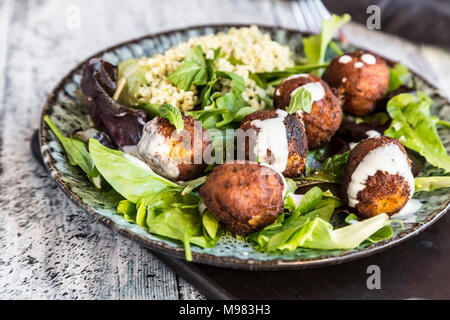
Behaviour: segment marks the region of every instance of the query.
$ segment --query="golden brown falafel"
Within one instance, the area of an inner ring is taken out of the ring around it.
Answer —
[[[284,182],[282,177],[274,170],[266,166],[255,163],[247,162],[231,162],[216,166],[207,178],[206,183],[200,188],[199,192],[208,210],[224,225],[225,229],[235,234],[241,235],[245,235],[258,230],[274,222],[283,211],[284,206],[283,202]]]
[[[400,211],[406,204],[414,191],[414,179],[411,172],[411,163],[402,144],[396,139],[384,136],[375,138],[367,139],[357,144],[350,153],[348,161],[345,169],[344,178],[341,187],[342,196],[347,205],[355,208],[360,216],[365,218],[369,218],[381,213],[392,215]],[[378,158],[375,157],[374,151],[377,152]],[[391,169],[398,169],[397,173]],[[368,159],[368,154],[373,157]]]
[[[363,50],[351,53],[347,53],[339,57],[334,58],[324,73],[323,78],[336,93],[338,97],[343,103],[343,110],[357,116],[364,116],[373,112],[376,107],[376,102],[385,96],[388,88],[390,75],[388,65],[384,59],[376,55]]]
[[[194,179],[202,175],[207,166],[203,159],[203,151],[212,143],[209,133],[201,127],[201,123],[196,120],[192,117],[183,115],[184,129],[179,131],[167,119],[156,117],[147,123],[144,127],[143,137],[138,144],[137,149],[139,158],[148,164],[156,173],[173,181],[185,181]],[[195,126],[199,128],[195,131]]]
[[[324,142],[329,141],[338,129],[341,123],[343,115],[342,109],[340,103],[328,85],[323,80],[316,76],[309,74],[297,74],[286,79],[276,88],[274,98],[274,107],[278,109],[285,109],[290,105],[291,96],[295,90],[310,83],[319,83],[318,91],[322,91],[323,96],[318,95],[312,105],[310,113],[303,112],[303,120],[305,125],[306,133],[309,149],[313,149],[317,148]],[[316,96],[312,94],[313,101]]]
[[[275,110],[261,110],[248,115],[242,120],[240,128],[245,132],[251,129],[255,130],[256,136],[253,142],[257,142],[259,137],[258,134],[261,129],[255,125],[255,120],[260,121],[276,118],[280,116],[278,113],[283,113],[284,119],[282,123],[284,129],[280,128],[280,131],[284,130],[284,132],[273,132],[272,135],[279,138],[273,140],[275,144],[280,144],[282,139],[282,134],[286,133],[287,147],[287,157],[286,166],[283,168],[277,168],[287,177],[297,177],[305,173],[306,169],[306,160],[308,152],[308,148],[304,125],[301,117],[297,114],[288,114],[283,111],[277,113]],[[250,155],[250,149],[251,143],[248,141],[253,137],[247,137],[245,143],[245,159],[250,160],[251,156],[264,158],[265,154],[258,154],[254,150]],[[267,157],[272,159],[276,156],[273,152],[273,149],[261,150],[267,154]],[[268,163],[273,164],[274,159]]]

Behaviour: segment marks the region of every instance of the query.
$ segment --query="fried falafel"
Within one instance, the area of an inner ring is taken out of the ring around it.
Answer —
[[[201,123],[197,121],[192,117],[183,115],[184,129],[179,131],[166,119],[157,116],[144,126],[143,135],[137,146],[137,152],[140,159],[146,163],[158,174],[173,181],[185,181],[194,179],[202,175],[207,166],[203,159],[203,151],[212,143],[209,133],[201,127]],[[197,124],[198,129],[194,130]]]
[[[285,191],[285,184],[284,179],[280,173],[268,166],[261,164],[250,162],[239,162],[235,161],[217,166],[213,170],[208,176],[204,185],[200,188],[199,192],[208,210],[224,225],[225,229],[235,234],[242,235],[246,235],[250,233],[261,229],[274,222],[283,211],[284,207],[283,199]]]
[[[371,138],[364,140],[355,146],[350,153],[348,161],[345,169],[343,182],[341,186],[342,197],[348,206],[355,208],[359,216],[368,218],[384,212],[390,216],[400,211],[406,204],[412,196],[414,192],[414,178],[411,171],[411,163],[403,146],[397,139],[382,136],[375,138]]]
[[[330,140],[338,129],[342,121],[343,113],[342,108],[339,101],[330,88],[324,81],[315,75],[307,74],[297,74],[286,79],[276,88],[274,96],[274,107],[278,109],[285,109],[290,105],[291,98],[295,91],[302,87],[311,92],[312,106],[310,113],[302,112],[303,116],[303,120],[305,127],[307,139],[309,149],[313,149],[317,148],[323,143]]]
[[[254,135],[247,134],[245,141],[245,159],[255,161],[259,158],[260,161],[271,165],[288,177],[297,177],[305,173],[306,169],[306,160],[308,153],[308,147],[304,125],[300,115],[296,114],[288,114],[283,110],[261,110],[248,115],[242,120],[240,128],[246,133],[253,131]]]
[[[333,90],[334,89],[338,97],[342,101],[344,111],[348,112],[356,116],[365,116],[375,111],[377,101],[383,98],[387,92],[390,77],[388,65],[384,59],[374,54],[361,50],[353,53],[347,53],[333,59],[325,71],[323,78]]]

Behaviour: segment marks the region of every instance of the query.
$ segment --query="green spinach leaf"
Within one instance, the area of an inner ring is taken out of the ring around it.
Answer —
[[[121,151],[110,149],[102,145],[96,139],[90,139],[89,146],[90,153],[92,157],[93,162],[100,173],[116,191],[129,201],[136,203],[143,201],[147,202],[155,196],[160,191],[166,189],[182,190],[182,187],[154,173],[145,163],[134,157]]]
[[[197,45],[190,50],[188,55],[184,63],[174,72],[168,76],[168,80],[178,87],[185,91],[191,90],[192,85],[203,85],[207,83],[208,77],[208,73],[206,61],[203,51],[200,45]]]

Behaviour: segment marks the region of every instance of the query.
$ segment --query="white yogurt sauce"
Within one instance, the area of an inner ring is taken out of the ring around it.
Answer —
[[[371,54],[364,54],[361,56],[361,60],[365,63],[369,65],[374,65],[376,62],[376,57]]]
[[[297,78],[302,77],[307,77],[310,75],[306,73],[301,73],[303,74],[295,74],[286,78],[284,81]]]
[[[393,218],[398,218],[408,216],[413,214],[419,210],[422,206],[422,204],[419,200],[415,199],[410,199],[401,210],[397,213],[391,216]]]
[[[318,101],[324,98],[325,94],[325,90],[321,83],[319,82],[311,82],[297,88],[291,92],[291,97],[301,88],[303,88],[311,93],[312,102]]]
[[[383,171],[393,175],[398,174],[406,180],[410,188],[410,199],[414,193],[414,179],[408,161],[407,157],[395,143],[388,143],[370,151],[363,159],[352,174],[347,193],[350,207],[355,207],[358,203],[357,194],[365,188],[365,183],[369,177],[375,175],[377,171]]]
[[[156,118],[144,125],[143,135],[137,146],[139,158],[149,165],[156,173],[171,179],[176,179],[179,175],[178,162],[170,157],[171,147],[167,141],[170,137],[166,137],[159,132],[159,128],[157,124],[158,119]]]
[[[133,146],[124,146],[120,149],[126,153],[130,154],[134,156],[137,156],[137,146],[135,145]]]
[[[368,138],[376,138],[381,136],[381,135],[378,131],[374,130],[370,130],[366,132],[365,133]]]
[[[359,62],[355,62],[354,65],[355,68],[362,68],[363,66],[363,62],[357,61]]]
[[[341,63],[345,64],[350,62],[351,60],[352,62],[352,57],[348,55],[342,55],[338,60],[339,63]]]
[[[288,144],[285,123],[284,125],[284,120],[288,114],[286,111],[279,109],[276,112],[278,117],[264,120],[253,120],[250,124],[260,129],[259,130],[253,152],[256,159],[259,156],[261,162],[267,163],[271,165],[279,171],[283,172],[287,166],[288,156]],[[272,155],[268,156],[268,151],[269,149]]]

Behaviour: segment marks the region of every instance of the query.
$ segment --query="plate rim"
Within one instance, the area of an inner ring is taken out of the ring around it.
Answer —
[[[47,171],[57,185],[73,202],[100,222],[119,234],[139,243],[149,249],[184,259],[186,255],[182,246],[174,247],[157,240],[143,238],[127,229],[118,225],[111,220],[92,209],[86,204],[72,191],[70,186],[60,179],[61,172],[54,166],[55,161],[47,148],[42,148],[47,144],[49,130],[44,130],[45,126],[44,117],[51,114],[50,106],[56,95],[72,77],[89,59],[101,56],[105,53],[145,40],[190,30],[211,28],[216,29],[220,28],[245,27],[255,26],[266,31],[282,30],[291,33],[306,35],[312,34],[294,29],[273,25],[257,24],[221,23],[219,24],[204,24],[182,27],[145,35],[129,40],[121,42],[101,50],[80,62],[67,73],[57,84],[48,95],[41,111],[39,134],[40,151]],[[395,239],[381,242],[359,251],[353,251],[337,256],[331,256],[323,258],[317,258],[302,260],[290,260],[274,259],[270,260],[242,259],[231,256],[217,256],[207,253],[192,252],[193,262],[227,268],[251,270],[295,270],[335,265],[369,256],[386,250],[416,236],[432,225],[450,209],[450,199],[445,202],[418,227],[414,227],[409,231],[404,231],[397,235]],[[427,85],[435,90],[438,96],[450,104],[449,100],[426,78],[410,68],[411,72]],[[358,48],[364,47],[354,45]]]

